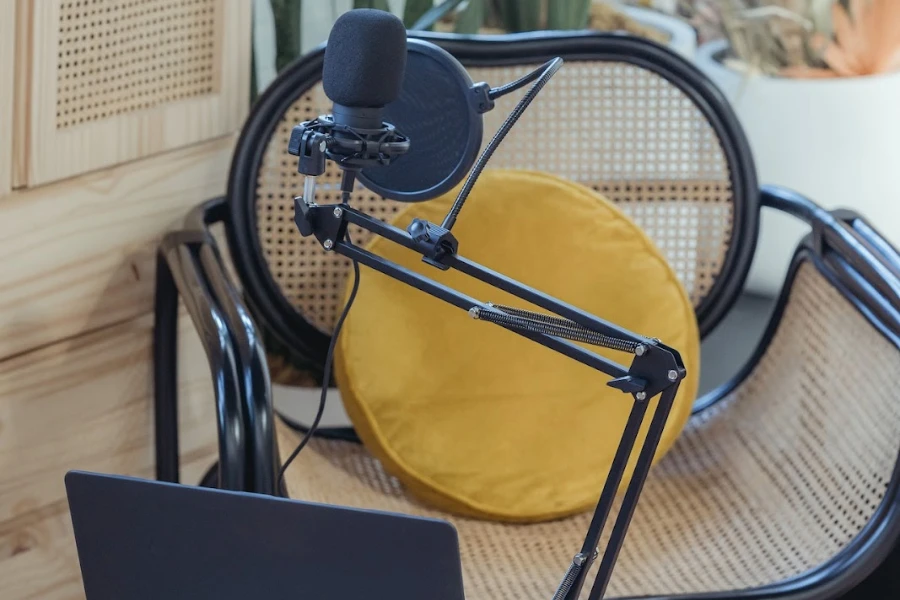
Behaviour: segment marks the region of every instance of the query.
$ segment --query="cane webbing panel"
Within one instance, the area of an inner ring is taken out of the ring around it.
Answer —
[[[900,354],[810,264],[801,268],[779,328],[761,362],[740,388],[713,408],[693,418],[672,450],[650,474],[612,580],[610,596],[726,591],[777,582],[821,565],[848,543],[869,520],[883,496],[900,448],[900,407],[894,385],[900,374]],[[404,494],[402,487],[360,446],[344,442],[314,440],[286,474],[292,498],[449,518],[459,530],[467,596],[472,600],[504,598],[550,598],[587,529],[589,514],[537,525],[506,525],[449,517],[422,506]],[[279,444],[285,454],[296,444],[297,435],[282,425]]]
[[[696,305],[705,297],[720,272],[731,236],[733,211],[730,175],[716,134],[700,112],[683,93],[661,77],[637,67],[620,63],[568,62],[547,85],[488,163],[494,168],[518,168],[547,171],[594,188],[614,202],[643,228],[667,257]],[[330,110],[330,104],[317,84],[287,111],[268,144],[258,179],[256,211],[262,250],[277,286],[308,321],[327,332],[331,330],[340,308],[341,292],[350,264],[338,256],[324,253],[314,238],[301,239],[292,222],[294,196],[302,192],[302,179],[296,172],[296,159],[285,151],[292,126]],[[398,205],[358,187],[352,202],[360,208],[383,219],[397,211]],[[534,66],[471,69],[473,79],[499,84],[516,79]],[[485,144],[524,91],[500,99],[496,108],[485,116]],[[339,170],[329,162],[320,202],[336,202]]]
[[[283,293],[311,324],[326,332],[331,331],[342,306],[344,284],[350,271],[350,261],[334,253],[325,253],[314,236],[302,238],[293,221],[294,212],[293,197],[302,194],[303,178],[297,171],[297,158],[287,153],[287,146],[292,128],[299,123],[316,117],[329,111],[331,105],[319,83],[295,102],[284,115],[268,144],[257,179],[256,211],[259,240],[271,274]],[[402,203],[386,200],[358,185],[351,201],[353,206],[386,221],[403,207]],[[328,160],[325,173],[318,178],[316,201],[322,204],[340,202],[339,185],[342,171]],[[354,242],[363,246],[371,234],[353,226],[349,228]]]
[[[72,0],[60,2],[57,83],[57,128],[61,129],[92,121],[148,108],[182,99],[216,92],[216,52],[219,0]]]

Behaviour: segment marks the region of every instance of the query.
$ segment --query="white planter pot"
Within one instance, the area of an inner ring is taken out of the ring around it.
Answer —
[[[727,96],[749,139],[761,184],[778,184],[801,192],[826,208],[848,207],[864,215],[894,244],[900,244],[900,73],[881,76],[819,80],[801,80],[744,75],[724,66],[716,59],[728,47],[724,41],[701,45],[696,54],[695,63]],[[776,294],[780,289],[794,248],[807,229],[792,218],[764,209],[758,246],[747,288],[757,293]]]

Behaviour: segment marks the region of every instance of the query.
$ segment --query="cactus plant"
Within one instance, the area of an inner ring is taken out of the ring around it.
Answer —
[[[547,8],[547,29],[556,30],[563,30],[582,29],[587,28],[589,22],[589,18],[592,0],[549,0]]]

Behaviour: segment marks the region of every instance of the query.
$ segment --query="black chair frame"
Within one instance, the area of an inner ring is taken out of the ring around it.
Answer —
[[[177,375],[178,298],[182,298],[207,354],[216,403],[220,461],[204,483],[230,489],[284,495],[284,489],[276,489],[279,469],[271,388],[260,328],[282,335],[286,344],[327,344],[327,337],[296,321],[281,297],[258,256],[243,250],[257,243],[248,197],[253,197],[252,182],[242,169],[260,149],[252,141],[268,138],[272,125],[252,115],[237,144],[227,196],[213,199],[193,209],[179,229],[164,236],[158,251],[154,342],[157,479],[179,482]],[[745,185],[734,192],[745,195],[734,218],[737,233],[719,282],[697,311],[703,333],[709,332],[730,309],[742,288],[753,255],[760,206],[793,215],[809,224],[812,230],[798,248],[770,324],[752,359],[733,380],[698,400],[695,411],[705,411],[739,385],[761,358],[776,328],[799,265],[811,263],[894,345],[900,349],[900,254],[859,215],[846,210],[826,211],[796,193],[773,187],[758,190],[746,141],[726,149],[735,165],[743,165],[737,179]],[[743,592],[700,594],[690,598],[792,599],[836,598],[861,582],[886,559],[900,538],[900,455],[883,500],[872,519],[845,549],[815,570],[789,580]],[[584,52],[596,60],[598,46],[608,45],[609,60],[627,60],[657,72],[668,64],[667,78],[684,82],[683,90],[736,140],[745,139],[720,93],[692,67],[651,43],[624,36],[573,35],[561,40],[570,59]],[[498,39],[463,40],[426,34],[468,64],[521,62],[524,54],[536,61],[560,54],[560,37],[543,34],[527,35],[518,48]],[[224,222],[234,264],[243,287],[243,294],[229,277],[210,225]],[[282,87],[264,93],[253,115],[282,110],[300,92]],[[300,80],[321,69],[322,54],[318,51],[290,67]]]
[[[529,62],[540,63],[560,55],[565,61],[602,60],[629,63],[657,74],[677,86],[700,109],[721,138],[730,141],[723,149],[731,172],[734,210],[733,232],[721,272],[707,295],[696,309],[701,336],[710,332],[732,306],[740,292],[754,253],[758,230],[757,180],[751,154],[739,123],[718,89],[694,67],[659,45],[643,39],[618,34],[570,33],[564,35],[537,32],[507,37],[466,37],[416,33],[416,37],[434,42],[452,54],[466,67],[491,66]],[[324,356],[330,337],[301,318],[280,292],[260,253],[248,249],[260,248],[254,205],[246,200],[256,194],[255,166],[261,164],[265,150],[259,140],[268,140],[277,124],[271,115],[280,115],[319,78],[325,53],[321,49],[312,52],[290,66],[259,99],[243,129],[235,151],[228,185],[226,230],[235,268],[245,287],[246,301],[260,324],[285,347],[297,349],[300,356]],[[304,366],[315,372],[321,371],[321,363],[310,362]]]

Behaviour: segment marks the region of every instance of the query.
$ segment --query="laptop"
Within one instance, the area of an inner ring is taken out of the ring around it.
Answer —
[[[366,598],[400,600],[465,600],[456,528],[444,521],[389,513],[310,503],[256,494],[209,489],[119,476],[73,471],[65,475],[67,493],[87,600],[299,600],[360,600]]]

